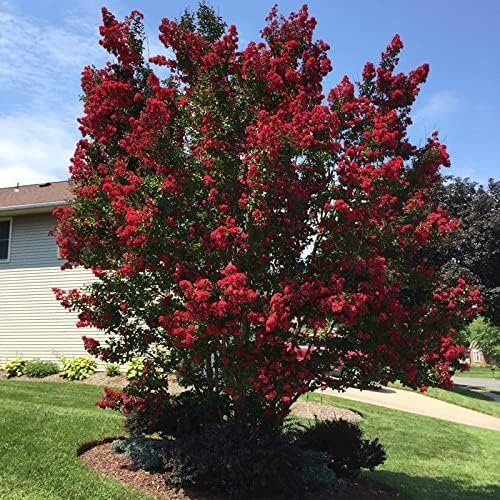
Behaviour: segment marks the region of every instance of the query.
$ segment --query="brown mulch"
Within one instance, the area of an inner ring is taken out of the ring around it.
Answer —
[[[81,383],[93,385],[114,387],[117,388],[122,389],[127,385],[128,381],[124,375],[120,375],[113,377],[109,377],[103,372],[96,372],[87,379],[80,381],[70,381],[64,378],[60,374],[56,374],[41,378],[29,377],[25,375],[17,377],[13,377],[8,380],[19,381],[42,382],[42,381],[57,382],[62,382]],[[175,377],[169,377],[169,392],[174,393],[180,392],[186,389],[181,388],[176,381]],[[7,380],[5,373],[0,370],[0,380]]]
[[[113,454],[110,449],[110,442],[106,442],[87,449],[80,454],[81,461],[105,476],[122,482],[134,489],[142,492],[158,500],[224,500],[225,497],[206,494],[173,488],[165,483],[162,473],[153,473],[135,468],[129,458],[124,454]],[[308,495],[304,500],[393,500],[401,498],[396,492],[381,484],[365,480],[359,479],[352,482],[341,492],[332,493],[328,492]],[[269,498],[260,497],[259,500],[273,500]]]
[[[328,420],[330,419],[334,420],[343,419],[352,422],[358,422],[363,419],[359,414],[351,410],[314,402],[303,401],[294,403],[291,409],[292,414],[301,417],[313,419],[317,418],[319,420]]]
[[[80,381],[70,381],[73,383],[80,383],[103,386],[108,386],[122,388],[127,385],[127,380],[125,376],[121,375],[113,377],[109,377],[103,372],[96,372],[87,379]],[[10,378],[9,380],[19,381],[42,382],[70,382],[59,374],[56,374],[41,378],[22,376]],[[0,374],[0,379],[8,379],[2,371]]]

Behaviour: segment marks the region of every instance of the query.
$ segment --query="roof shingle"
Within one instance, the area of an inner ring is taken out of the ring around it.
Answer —
[[[28,205],[69,201],[73,196],[68,181],[59,181],[57,182],[49,182],[42,184],[36,184],[20,186],[18,188],[14,187],[0,188],[0,208],[5,207],[20,207]]]

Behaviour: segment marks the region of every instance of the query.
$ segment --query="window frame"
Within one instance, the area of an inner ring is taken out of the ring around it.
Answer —
[[[7,258],[5,259],[0,258],[0,265],[5,263],[9,263],[11,259],[12,234],[13,222],[13,217],[0,217],[0,222],[3,222],[8,221],[9,223],[9,232],[8,239],[7,254]]]
[[[481,356],[479,350],[475,349],[473,349],[471,353],[472,355],[472,362],[476,363],[480,363],[481,361]]]

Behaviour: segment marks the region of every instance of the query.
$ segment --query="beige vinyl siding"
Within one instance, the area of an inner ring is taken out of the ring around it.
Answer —
[[[55,299],[52,288],[56,287],[64,289],[79,288],[94,277],[89,270],[81,269],[61,271],[60,266],[62,262],[58,257],[57,247],[53,237],[48,236],[48,232],[55,222],[49,213],[13,217],[10,262],[0,262],[0,365],[4,364],[6,360],[18,355],[28,358],[37,358],[57,361],[61,356],[70,356],[85,354],[81,339],[82,335],[96,336],[97,332],[87,328],[76,328],[76,315],[64,309]]]

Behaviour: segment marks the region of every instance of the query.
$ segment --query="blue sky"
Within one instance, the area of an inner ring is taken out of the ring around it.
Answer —
[[[414,107],[414,125],[411,130],[413,141],[422,143],[430,132],[437,129],[448,146],[454,166],[447,172],[485,183],[489,177],[500,178],[500,91],[500,44],[498,36],[500,2],[496,0],[420,0],[416,3],[393,0],[359,0],[355,1],[310,0],[310,11],[318,20],[317,36],[330,44],[334,70],[325,82],[327,87],[334,85],[346,74],[356,80],[366,60],[378,61],[379,55],[395,33],[399,33],[405,44],[400,67],[405,71],[427,61],[432,71]],[[74,0],[70,2],[55,0],[0,0],[0,186],[66,179],[68,161],[79,135],[75,119],[81,112],[79,80],[81,70],[86,63],[102,64],[107,56],[97,43],[100,20],[100,6],[105,5],[121,18],[135,8],[144,12],[151,55],[161,50],[157,37],[157,28],[162,17],[177,17],[186,6],[195,7],[197,2],[172,0],[164,1]],[[232,0],[214,0],[210,2],[229,23],[237,24],[242,45],[257,38],[273,1],[254,0],[247,2]],[[287,14],[298,8],[304,1],[279,1],[280,12]]]

